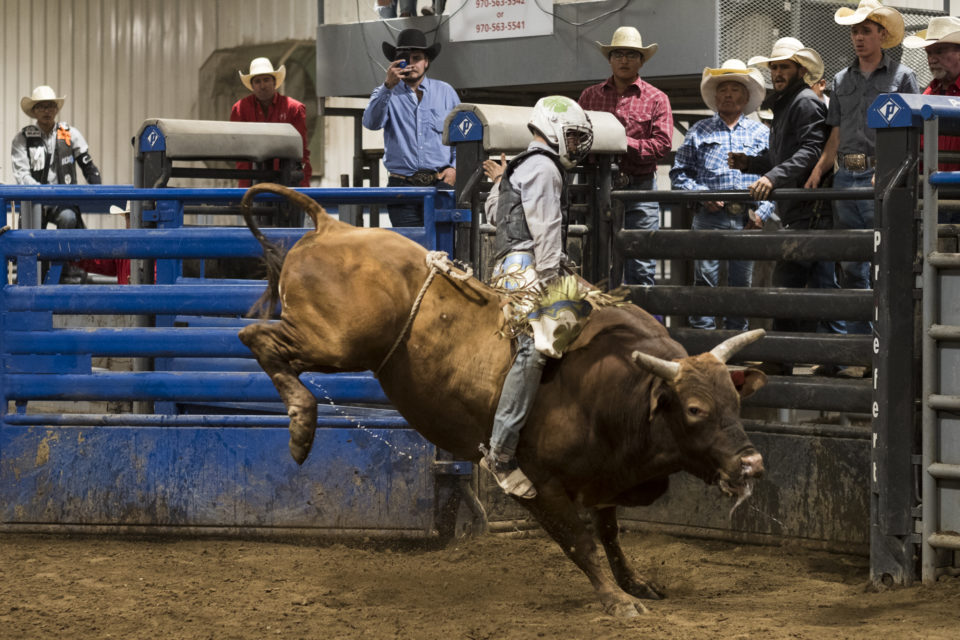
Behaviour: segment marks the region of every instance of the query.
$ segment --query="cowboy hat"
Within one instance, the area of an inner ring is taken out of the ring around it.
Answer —
[[[639,51],[643,57],[644,62],[648,61],[656,52],[659,45],[655,43],[645,47],[643,45],[641,35],[634,27],[624,26],[616,29],[614,33],[610,45],[605,45],[600,42],[594,42],[600,49],[604,57],[609,59],[611,51],[618,49],[625,49]]]
[[[891,48],[900,44],[903,39],[905,28],[903,16],[895,9],[883,6],[878,0],[861,0],[856,10],[847,7],[843,7],[837,10],[834,17],[835,23],[843,25],[854,25],[869,20],[880,24],[886,31],[886,35],[880,44],[882,48]]]
[[[55,92],[50,86],[42,85],[33,89],[31,96],[27,97],[22,97],[20,104],[22,110],[28,117],[33,118],[37,117],[32,111],[35,105],[40,102],[56,102],[58,112],[65,101],[65,97],[57,97]]]
[[[387,59],[392,62],[396,59],[396,54],[397,50],[419,50],[424,52],[429,61],[433,61],[440,52],[441,46],[439,42],[436,42],[432,45],[428,47],[426,43],[426,37],[424,33],[417,29],[410,28],[400,32],[395,46],[385,41],[382,44],[382,50]]]
[[[803,79],[809,85],[815,83],[823,76],[824,68],[823,60],[815,50],[805,47],[800,40],[790,37],[785,37],[778,40],[773,44],[772,51],[769,57],[755,56],[749,59],[748,65],[766,67],[771,62],[791,60],[805,68],[806,72]]]
[[[260,75],[272,75],[275,79],[276,84],[275,88],[279,89],[285,79],[286,72],[285,65],[281,65],[278,69],[274,69],[272,64],[268,58],[260,57],[251,61],[248,75],[239,70],[241,81],[248,90],[253,91],[252,85],[251,81],[253,77]]]
[[[704,68],[700,86],[701,95],[705,103],[711,111],[717,112],[716,97],[716,89],[722,83],[732,81],[742,84],[748,92],[748,101],[743,110],[743,114],[749,114],[755,112],[765,97],[765,89],[762,74],[756,69],[750,69],[739,59],[729,59],[722,64],[720,68]]]
[[[949,16],[940,16],[931,19],[927,28],[903,39],[903,46],[907,48],[924,48],[940,42],[960,45],[960,18]]]

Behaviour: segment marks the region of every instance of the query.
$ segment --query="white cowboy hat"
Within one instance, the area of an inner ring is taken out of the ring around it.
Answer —
[[[36,118],[36,115],[31,111],[37,103],[51,101],[56,103],[58,112],[62,107],[66,97],[57,97],[55,92],[50,86],[42,85],[33,89],[31,96],[27,97],[22,97],[20,104],[22,110],[29,118]]]
[[[618,49],[625,49],[639,51],[643,57],[643,61],[646,62],[655,54],[659,45],[655,43],[644,47],[641,36],[637,29],[633,27],[625,26],[616,29],[614,33],[610,44],[606,45],[600,42],[594,42],[600,49],[604,57],[608,59],[611,51]]]
[[[771,62],[787,60],[792,60],[806,69],[806,73],[803,78],[807,85],[815,83],[823,76],[824,64],[820,55],[813,49],[805,47],[800,40],[790,37],[785,37],[778,40],[773,44],[772,51],[769,57],[757,56],[750,58],[747,64],[765,67]]]
[[[903,40],[903,46],[907,48],[924,48],[939,42],[946,43],[960,44],[960,18],[949,16],[940,16],[931,19],[927,29],[919,31],[914,35],[908,36]]]
[[[701,95],[705,103],[711,111],[717,112],[716,97],[716,89],[721,83],[731,81],[740,83],[748,90],[749,99],[743,110],[744,116],[757,110],[765,96],[764,80],[758,69],[750,69],[739,59],[728,59],[718,68],[704,68],[700,85]]]
[[[268,58],[260,57],[251,61],[248,75],[239,70],[241,81],[248,90],[253,91],[251,79],[258,75],[271,75],[275,78],[277,90],[283,84],[286,74],[285,65],[281,65],[278,69],[274,69],[272,64]]]
[[[903,16],[896,9],[884,6],[877,0],[860,0],[858,7],[854,9],[843,7],[837,10],[834,17],[835,23],[843,25],[854,25],[869,20],[877,23],[885,28],[887,34],[881,43],[881,47],[885,49],[894,47],[901,43],[904,37],[905,27]]]

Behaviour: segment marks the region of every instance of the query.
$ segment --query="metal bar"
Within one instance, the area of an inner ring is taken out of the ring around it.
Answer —
[[[960,268],[960,254],[952,253],[947,253],[936,251],[934,247],[929,253],[924,254],[928,256],[924,264],[929,264],[931,267],[945,269],[955,269]],[[937,238],[937,232],[935,226],[932,232],[933,238]],[[934,225],[936,220],[936,216],[934,216]]]
[[[956,395],[931,394],[926,395],[928,405],[931,410],[940,411],[960,412],[960,396]],[[931,463],[934,461],[931,459]]]
[[[0,301],[8,311],[51,311],[55,313],[128,314],[245,314],[264,291],[266,284],[245,285],[217,285],[215,289],[210,285],[98,285],[18,286],[5,288]]]
[[[29,400],[116,400],[149,399],[179,401],[276,401],[280,398],[269,377],[264,373],[185,373],[151,372],[103,373],[97,372],[90,374],[11,374],[6,376],[7,398]],[[301,381],[322,399],[336,398],[336,402],[357,402],[382,403],[388,402],[378,382],[369,374],[309,374],[301,374]]]
[[[159,200],[178,200],[184,202],[219,202],[240,201],[248,190],[239,188],[138,188],[128,185],[76,185],[6,186],[0,185],[0,199],[19,201],[30,200],[37,202],[79,202],[95,200],[130,200],[134,201]],[[437,192],[436,187],[406,187],[400,188],[372,187],[368,188],[301,188],[295,190],[321,203],[392,203],[400,201],[418,201]],[[265,193],[256,196],[256,201],[280,201],[285,199],[280,196]]]
[[[869,427],[863,427],[828,424],[790,424],[765,421],[744,419],[742,422],[747,433],[766,433],[784,435],[843,438],[862,440],[869,440],[871,435]]]
[[[110,414],[12,414],[5,417],[4,423],[8,425],[27,426],[137,427],[210,427],[214,428],[233,427],[274,427],[287,428],[291,419],[286,415],[202,415]],[[398,413],[387,416],[373,416],[365,415],[349,416],[351,407],[342,407],[342,412],[346,415],[318,415],[317,425],[323,427],[355,428],[360,427],[389,428],[409,428],[408,422]]]
[[[802,362],[869,365],[872,357],[872,340],[870,336],[815,333],[780,333],[768,332],[763,339],[746,346],[736,354],[734,360],[738,362],[749,361],[795,363]],[[723,330],[706,330],[687,328],[670,328],[670,335],[692,354],[707,352],[725,340],[738,335],[741,331]]]
[[[960,550],[960,534],[950,533],[944,533],[933,533],[928,537],[926,539],[926,543],[932,548]]]
[[[223,328],[151,328],[130,327],[124,328],[62,329],[41,332],[11,331],[6,334],[9,341],[8,354],[88,354],[98,356],[131,357],[137,356],[150,357],[252,357],[252,353],[238,338],[239,327]]]
[[[711,231],[667,230],[655,231],[623,230],[616,233],[616,246],[626,256],[661,259],[780,260],[800,261],[823,260],[850,261],[870,261],[873,257],[873,230],[821,231],[782,231],[774,232],[752,231]]]
[[[818,410],[857,413],[869,413],[872,399],[871,381],[867,379],[863,380],[849,380],[811,376],[768,376],[766,385],[753,395],[743,400],[743,406]]]
[[[927,330],[927,333],[932,340],[941,341],[960,341],[960,326],[933,324],[931,324]]]
[[[936,498],[937,484],[931,470],[937,458],[937,414],[929,398],[939,389],[937,344],[930,332],[938,316],[938,301],[939,291],[937,269],[944,261],[939,258],[944,255],[937,252],[937,227],[938,197],[932,178],[934,169],[937,165],[938,119],[924,121],[923,186],[922,255],[927,256],[922,269],[922,313],[921,398],[928,399],[921,405],[921,429],[922,465],[929,473],[922,474],[921,559],[921,578],[924,583],[933,583],[936,579],[936,553],[928,540],[936,531],[939,520],[939,510]]]
[[[662,285],[651,287],[639,285],[629,285],[630,297],[633,302],[650,313],[669,315],[688,315],[701,313],[706,309],[717,315],[734,315],[752,317],[786,318],[819,320],[823,319],[868,320],[873,317],[873,298],[871,290],[800,290],[787,288],[693,287]]]
[[[960,481],[960,465],[956,464],[938,463],[933,463],[926,467],[927,473],[932,479],[936,479]]]
[[[712,200],[754,202],[748,191],[699,191],[615,190],[610,193],[613,198],[628,202],[656,201],[663,203],[712,201]],[[773,190],[770,200],[781,201],[840,200],[873,200],[875,196],[875,189],[867,187],[841,189],[818,189],[814,192],[808,189],[797,188]]]

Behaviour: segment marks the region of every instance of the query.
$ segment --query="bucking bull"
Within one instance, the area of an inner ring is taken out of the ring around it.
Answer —
[[[278,389],[289,413],[290,453],[299,464],[309,455],[316,427],[317,401],[297,377],[302,372],[376,371],[386,396],[409,423],[429,441],[463,459],[479,461],[479,444],[488,442],[502,383],[511,363],[511,341],[501,336],[501,295],[474,278],[458,279],[459,270],[435,274],[408,326],[414,304],[431,271],[425,248],[390,230],[357,228],[333,219],[311,198],[277,185],[260,184],[247,191],[242,204],[247,225],[264,248],[270,283],[261,302],[267,313],[282,302],[281,322],[246,326],[239,334]],[[724,362],[736,351],[764,334],[761,329],[741,334],[700,355],[691,357],[652,316],[632,304],[598,308],[563,358],[549,362],[518,448],[518,461],[539,492],[533,500],[519,500],[591,581],[607,613],[625,618],[647,610],[638,598],[663,598],[662,588],[636,574],[620,548],[616,505],[650,505],[667,490],[669,476],[682,469],[741,498],[748,496],[753,480],[763,474],[763,460],[746,436],[739,418],[740,399],[758,390],[767,378],[754,368],[737,373],[737,386]],[[254,197],[263,192],[278,193],[305,210],[317,226],[283,255],[258,229],[249,210]],[[578,506],[587,507],[613,574],[603,568],[593,536],[579,516]]]

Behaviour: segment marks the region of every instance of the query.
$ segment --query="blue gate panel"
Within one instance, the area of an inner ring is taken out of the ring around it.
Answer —
[[[436,449],[413,430],[319,429],[311,457],[300,467],[289,456],[286,428],[47,427],[0,427],[0,526],[39,524],[298,527],[344,530],[369,529],[406,530],[431,534],[434,518],[432,464]]]

